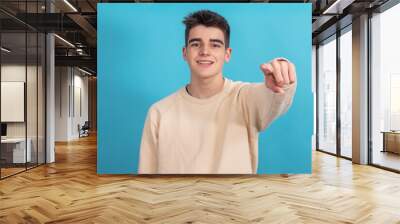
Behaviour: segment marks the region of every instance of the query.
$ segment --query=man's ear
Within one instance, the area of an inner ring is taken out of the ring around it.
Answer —
[[[183,57],[186,62],[187,60],[187,56],[186,47],[183,47],[182,50]]]
[[[231,48],[227,48],[226,50],[225,48],[225,61],[228,62],[229,62],[229,61],[231,57],[232,49]]]

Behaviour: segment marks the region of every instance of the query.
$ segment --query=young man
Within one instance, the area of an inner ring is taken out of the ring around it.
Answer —
[[[232,50],[229,46],[230,28],[226,20],[217,13],[207,10],[201,10],[188,15],[183,22],[186,26],[183,54],[184,60],[188,63],[191,74],[190,84],[171,95],[152,105],[148,112],[143,132],[140,153],[139,174],[253,174],[257,172],[258,160],[258,138],[259,132],[265,129],[276,118],[287,111],[292,101],[296,86],[296,77],[294,65],[286,59],[278,58],[259,66],[265,77],[265,82],[256,84],[231,81],[223,76],[222,72],[224,63],[230,60]]]

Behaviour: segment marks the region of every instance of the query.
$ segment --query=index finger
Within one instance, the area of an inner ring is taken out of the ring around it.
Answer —
[[[274,70],[273,69],[272,65],[269,63],[265,63],[261,65],[261,69],[264,74],[264,75],[268,75],[273,73]]]

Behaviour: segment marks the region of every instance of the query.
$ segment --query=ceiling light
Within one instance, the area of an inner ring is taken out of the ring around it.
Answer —
[[[53,35],[68,45],[74,48],[75,48],[75,45],[74,45],[65,39],[60,36],[56,34]]]
[[[346,8],[356,0],[337,0],[325,10],[324,11],[322,14],[342,14],[344,9]]]
[[[74,12],[78,12],[78,10],[69,2],[67,1],[69,0],[64,0],[64,1]]]
[[[1,46],[1,51],[3,51],[7,53],[10,53],[12,51],[6,48],[2,47]]]
[[[90,76],[91,76],[93,75],[89,72],[78,67],[78,71],[79,70],[84,73]]]

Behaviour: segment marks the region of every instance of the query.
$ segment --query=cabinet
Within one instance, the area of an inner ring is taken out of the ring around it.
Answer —
[[[18,164],[27,162],[31,162],[32,155],[31,152],[31,148],[32,142],[30,138],[27,139],[27,150],[25,150],[25,138],[8,138],[6,139],[2,139],[1,142],[1,159],[7,164]]]
[[[400,154],[400,131],[390,131],[388,132],[382,132],[383,134],[383,152],[390,152]]]

